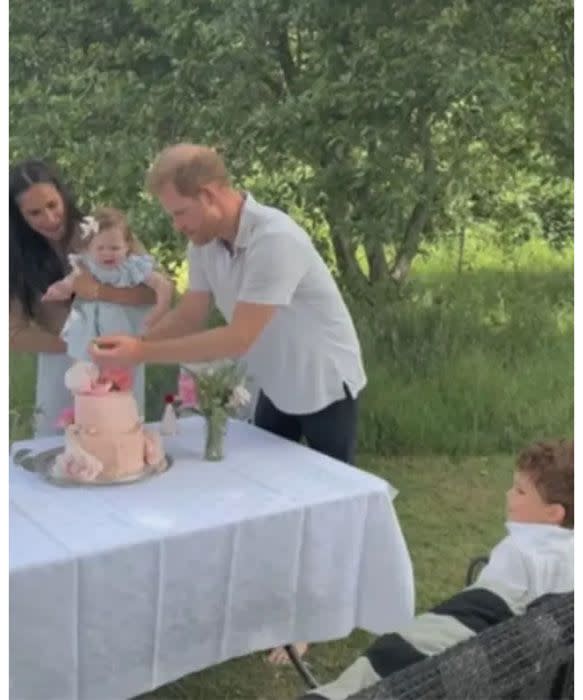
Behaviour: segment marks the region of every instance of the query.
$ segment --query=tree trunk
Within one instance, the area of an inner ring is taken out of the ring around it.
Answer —
[[[365,279],[364,274],[357,263],[355,246],[349,238],[347,232],[346,221],[348,217],[348,203],[345,199],[340,201],[330,198],[325,208],[325,213],[328,224],[336,260],[339,276],[347,280],[356,280]]]
[[[365,277],[356,260],[356,251],[354,247],[331,222],[330,232],[336,259],[339,275],[343,278],[349,280],[357,280]]]
[[[386,278],[389,272],[389,268],[386,258],[383,242],[381,241],[376,241],[367,245],[366,249],[369,265],[369,279],[371,284],[374,284]]]
[[[402,284],[408,276],[412,262],[418,250],[420,241],[430,216],[437,183],[437,166],[431,142],[431,129],[426,120],[421,127],[421,141],[423,157],[423,180],[419,200],[415,206],[407,223],[403,237],[390,273],[391,278],[398,284]]]
[[[418,250],[419,243],[425,226],[429,217],[430,207],[428,202],[417,203],[412,213],[406,228],[406,231],[400,246],[394,263],[390,273],[391,278],[398,284],[402,284],[406,279],[410,271],[412,262]]]

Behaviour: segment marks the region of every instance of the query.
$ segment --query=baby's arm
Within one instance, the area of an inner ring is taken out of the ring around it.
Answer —
[[[146,285],[154,290],[156,294],[156,303],[151,311],[145,319],[146,330],[150,328],[170,309],[174,290],[174,286],[172,282],[159,272],[154,271],[143,281]]]

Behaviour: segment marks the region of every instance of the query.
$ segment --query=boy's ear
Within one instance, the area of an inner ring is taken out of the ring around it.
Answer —
[[[562,525],[565,519],[566,514],[566,510],[564,506],[557,503],[547,505],[547,512],[550,523],[558,525]]]

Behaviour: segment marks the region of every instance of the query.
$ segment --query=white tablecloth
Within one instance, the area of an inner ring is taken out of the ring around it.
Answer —
[[[41,476],[10,465],[10,691],[12,700],[111,700],[131,697],[221,661],[295,640],[321,641],[346,636],[357,626],[379,634],[410,620],[415,605],[411,562],[392,503],[395,492],[385,481],[238,421],[230,422],[224,462],[202,462],[203,424],[197,417],[181,421],[181,434],[166,441],[175,462],[168,472],[142,482],[124,486],[68,488],[51,485]],[[58,437],[14,444],[13,451],[29,446],[40,451],[60,444]]]

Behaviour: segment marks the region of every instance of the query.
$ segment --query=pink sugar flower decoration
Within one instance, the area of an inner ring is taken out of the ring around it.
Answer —
[[[64,452],[58,456],[51,470],[52,475],[59,478],[66,478],[76,480],[74,481],[89,482],[94,481],[103,469],[101,463],[96,459],[88,455],[77,453]]]
[[[74,423],[74,407],[67,407],[60,413],[57,419],[56,423],[56,427],[63,429],[70,425]]]
[[[65,372],[65,385],[73,394],[90,394],[94,383],[98,380],[99,374],[99,370],[97,366],[88,362],[77,362]]]
[[[99,463],[95,460],[89,460],[79,457],[69,457],[64,466],[65,475],[72,479],[87,482],[94,481],[101,471]]]
[[[146,464],[150,466],[154,466],[160,463],[164,457],[164,452],[160,435],[156,433],[148,431],[144,431],[144,455]]]
[[[183,372],[179,374],[178,385],[178,398],[181,403],[183,408],[196,408],[198,403],[196,383],[193,376],[187,373]]]
[[[113,385],[111,381],[106,380],[104,381],[101,377],[98,381],[93,384],[90,392],[89,393],[94,396],[101,396],[107,394],[111,389]]]
[[[131,390],[133,382],[133,378],[131,369],[119,367],[111,367],[107,368],[102,368],[100,376],[100,381],[105,382],[110,382],[113,387],[119,391],[127,391]]]

